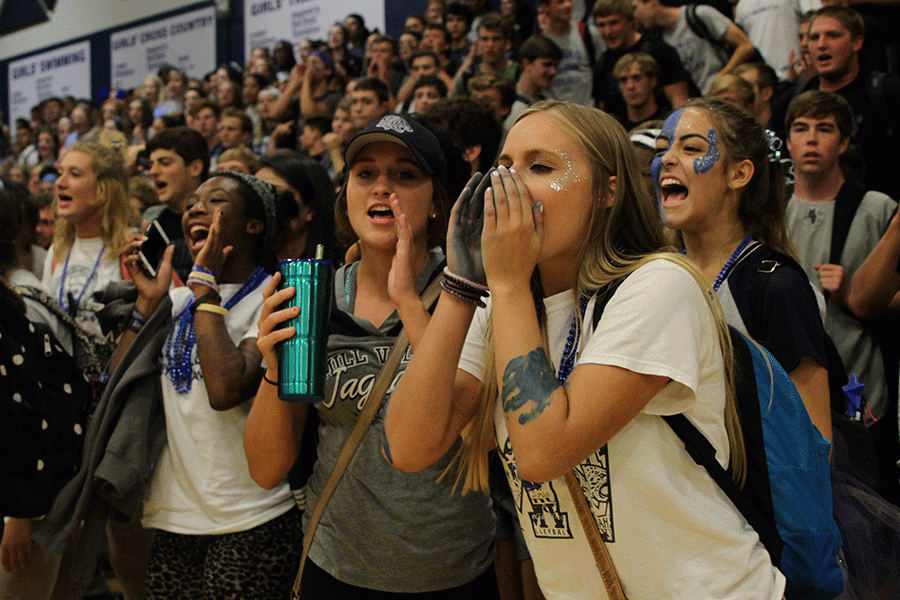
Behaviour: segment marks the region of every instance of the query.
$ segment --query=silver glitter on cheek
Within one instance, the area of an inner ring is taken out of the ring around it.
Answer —
[[[550,188],[556,191],[568,191],[569,188],[572,182],[579,182],[581,181],[579,173],[576,170],[574,166],[574,162],[568,153],[562,152],[560,155],[567,166],[567,170],[565,174],[559,178],[550,182]]]
[[[552,190],[559,191],[567,191],[569,187],[570,182],[568,176],[563,176],[550,182],[550,186]]]

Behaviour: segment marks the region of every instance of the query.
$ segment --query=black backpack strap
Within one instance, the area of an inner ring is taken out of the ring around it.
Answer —
[[[612,281],[598,291],[595,295],[596,298],[592,316],[592,328],[596,329],[607,304],[618,288],[626,279],[627,275]]]
[[[753,281],[749,291],[749,300],[752,313],[753,324],[748,324],[748,332],[753,336],[759,332],[763,323],[765,323],[764,306],[765,291],[768,283],[769,278],[782,263],[777,257],[761,261],[754,274]]]
[[[743,489],[739,488],[728,471],[721,466],[715,457],[715,449],[700,431],[682,414],[663,417],[683,442],[688,453],[695,462],[706,470],[758,534],[776,566],[780,565],[781,553],[784,544],[777,530],[764,442],[760,409],[752,355],[748,343],[738,330],[729,325],[729,331],[732,342],[735,370],[736,404],[743,433],[747,467],[746,481]]]
[[[863,184],[847,179],[841,187],[836,197],[835,204],[829,260],[830,264],[840,264],[843,250],[846,243],[853,219],[864,197],[868,190]]]
[[[721,41],[714,38],[706,25],[699,17],[697,13],[697,4],[687,4],[685,7],[685,14],[687,23],[689,27],[693,32],[697,36],[716,45],[721,45]]]
[[[714,447],[692,423],[681,413],[662,417],[684,443],[686,450],[694,462],[705,469],[757,533],[775,565],[780,565],[781,553],[783,542],[776,529],[770,524],[731,478],[730,474],[716,460]]]
[[[683,414],[662,416],[683,442],[688,453],[697,464],[703,466],[758,534],[776,566],[780,565],[781,551],[784,544],[776,529],[767,464],[764,451],[758,397],[750,350],[740,333],[729,326],[734,351],[736,368],[736,394],[738,398],[746,398],[745,402],[738,401],[739,418],[745,433],[745,447],[749,463],[754,467],[748,470],[748,493],[743,491],[732,481],[730,474],[715,460],[715,448]],[[593,328],[596,329],[608,302],[628,275],[611,282],[597,292],[592,317]]]
[[[685,14],[687,24],[694,34],[700,38],[709,42],[720,51],[725,62],[729,60],[733,52],[733,48],[723,39],[717,39],[709,29],[705,22],[700,18],[697,12],[698,4],[687,4]],[[745,62],[765,62],[758,49],[754,47],[754,54]],[[721,12],[716,6],[711,7]]]

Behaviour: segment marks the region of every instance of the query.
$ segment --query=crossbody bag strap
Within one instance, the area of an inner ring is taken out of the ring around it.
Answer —
[[[404,327],[397,338],[380,371],[364,406],[336,461],[334,468],[330,474],[310,513],[307,529],[304,533],[304,540],[301,558],[291,597],[295,599],[299,598],[303,570],[311,547],[315,532],[327,505],[374,418],[383,403],[388,388],[393,380],[402,359],[409,345],[408,335]],[[428,308],[433,304],[440,292],[441,275],[438,275],[422,294],[422,303]]]
[[[574,471],[566,473],[564,478],[567,485],[583,529],[592,552],[599,572],[610,600],[628,600],[626,596],[605,543],[601,536],[596,522],[588,504],[585,494],[578,481]]]

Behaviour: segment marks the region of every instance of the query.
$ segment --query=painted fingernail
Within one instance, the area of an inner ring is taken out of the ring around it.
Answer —
[[[503,167],[499,167],[498,169],[491,172],[491,176],[494,178],[499,178],[500,175],[499,170],[499,169]]]
[[[516,170],[512,167],[511,167],[508,169],[510,174],[515,174],[516,172]]]
[[[540,213],[542,213],[544,212],[544,208],[542,202],[538,202],[536,205],[536,206]]]

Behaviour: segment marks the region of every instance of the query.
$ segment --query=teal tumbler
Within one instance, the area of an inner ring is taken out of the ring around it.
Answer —
[[[282,260],[278,266],[281,276],[280,289],[295,287],[295,295],[278,308],[300,307],[300,315],[283,323],[283,327],[295,326],[296,331],[294,336],[278,344],[279,371],[278,390],[279,398],[284,401],[313,403],[323,400],[327,350],[328,326],[332,293],[333,268],[331,261],[319,259]]]

